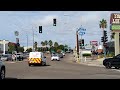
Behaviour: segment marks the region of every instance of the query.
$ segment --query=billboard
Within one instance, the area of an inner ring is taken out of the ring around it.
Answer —
[[[90,45],[98,46],[98,41],[90,41]]]
[[[120,31],[120,13],[112,13],[110,17],[110,30],[114,31],[117,32],[115,31]]]

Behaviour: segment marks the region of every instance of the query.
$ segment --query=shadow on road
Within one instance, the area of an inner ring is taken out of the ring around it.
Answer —
[[[18,78],[9,77],[4,78],[7,79],[16,79]]]
[[[38,65],[33,65],[30,67],[41,67],[52,66],[50,65],[44,65],[46,66]]]

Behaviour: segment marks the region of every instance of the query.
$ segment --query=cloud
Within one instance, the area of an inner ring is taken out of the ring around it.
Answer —
[[[41,18],[37,17],[37,19],[33,21],[33,24],[37,26],[41,26],[40,25],[45,27],[51,25],[53,25],[53,18],[58,18],[58,16],[56,15],[46,15],[48,16],[39,17]]]

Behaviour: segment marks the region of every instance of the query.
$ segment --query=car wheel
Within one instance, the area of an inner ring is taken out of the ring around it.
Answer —
[[[110,69],[112,67],[110,62],[108,62],[106,66],[107,69]]]
[[[44,64],[46,63],[42,61],[42,66],[46,65]]]
[[[44,62],[44,66],[46,66],[46,62]]]
[[[31,64],[28,65],[31,66]]]
[[[119,69],[120,67],[115,67],[115,69]]]
[[[3,67],[0,72],[0,80],[5,79],[5,69]]]

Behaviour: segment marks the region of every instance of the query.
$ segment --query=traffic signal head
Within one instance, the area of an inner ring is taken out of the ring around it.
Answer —
[[[82,39],[82,46],[84,46],[84,39]]]
[[[104,31],[104,42],[107,42],[108,41],[107,32],[108,31]]]
[[[39,26],[39,33],[42,33],[42,26]]]
[[[53,22],[53,26],[56,26],[56,19],[54,17]]]
[[[104,42],[107,42],[108,41],[108,37],[104,37]]]
[[[104,37],[107,37],[107,31],[104,31]]]
[[[79,42],[79,46],[82,46],[82,43],[80,39]]]
[[[101,42],[104,42],[104,37],[101,37]]]

